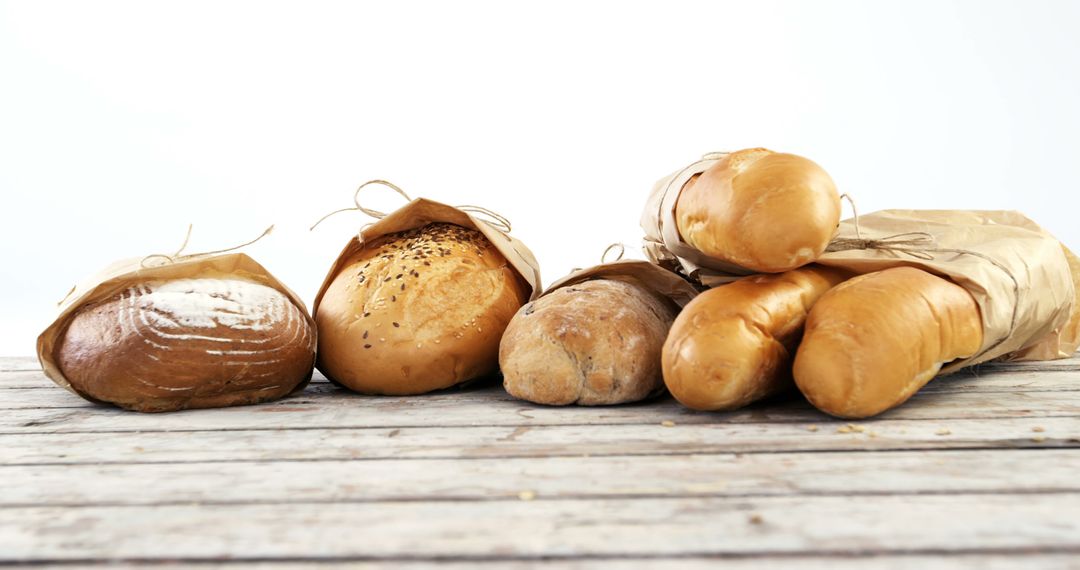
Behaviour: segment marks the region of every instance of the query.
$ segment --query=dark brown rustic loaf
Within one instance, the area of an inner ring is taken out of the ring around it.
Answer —
[[[672,303],[639,285],[612,279],[594,279],[555,290],[521,308],[508,327],[500,346],[500,363],[504,376],[504,386],[511,395],[531,402],[555,405],[575,404],[588,405],[616,404],[641,400],[663,389],[660,368],[660,349],[677,309]]]
[[[498,362],[498,344],[507,323],[529,296],[525,282],[481,232],[448,223],[434,223],[415,229],[388,234],[372,241],[345,261],[319,301],[315,316],[319,332],[318,368],[335,381],[361,393],[397,395],[417,394],[448,387],[495,372]]]
[[[216,278],[196,278],[141,282],[111,297],[77,310],[58,345],[56,358],[65,378],[77,392],[93,400],[145,412],[218,407],[264,402],[285,396],[310,378],[314,361],[315,335],[307,316],[285,294],[268,286],[227,276]]]

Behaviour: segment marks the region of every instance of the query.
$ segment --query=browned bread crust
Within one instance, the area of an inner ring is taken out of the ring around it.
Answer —
[[[282,398],[310,378],[314,359],[315,335],[306,314],[285,295],[269,286],[233,278],[223,277],[141,282],[103,301],[82,308],[73,316],[57,348],[57,360],[65,377],[77,392],[91,399],[138,411],[154,412],[251,404]]]
[[[875,415],[903,403],[934,377],[945,363],[974,355],[983,342],[983,329],[978,305],[967,290],[943,278],[913,267],[896,267],[850,279],[825,294],[812,309],[807,320],[805,334],[794,362],[794,378],[799,388],[812,404],[826,413],[844,418],[862,418]]]
[[[318,368],[335,381],[360,393],[396,395],[416,394],[446,388],[496,371],[499,341],[511,317],[528,298],[528,288],[500,252],[478,231],[447,223],[432,223],[422,227],[379,237],[351,256],[329,285],[318,306],[315,317],[319,332]]]
[[[500,349],[500,361],[506,390],[515,397],[537,403],[553,405],[577,404],[584,405],[616,404],[641,400],[662,390],[660,367],[660,350],[676,311],[673,304],[638,285],[612,279],[594,279],[555,290],[523,307],[512,320],[503,338]]]

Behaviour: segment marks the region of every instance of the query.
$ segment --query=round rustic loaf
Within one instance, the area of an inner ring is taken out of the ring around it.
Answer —
[[[790,270],[813,261],[821,255],[837,231],[840,213],[840,199],[832,179],[819,165],[803,157],[756,148],[731,153],[683,186],[676,205],[676,220],[679,233],[686,243],[710,257],[754,271],[772,273]]]
[[[514,317],[504,334],[500,348],[500,362],[506,390],[515,397],[537,403],[553,405],[603,405],[638,401],[663,390],[660,366],[660,351],[677,309],[672,303],[639,285],[613,279],[595,279],[557,289],[526,305]]]
[[[903,403],[937,375],[944,363],[976,354],[983,341],[982,319],[978,305],[968,290],[950,281],[915,267],[896,267],[852,278],[823,295],[810,312],[805,325],[805,332],[794,361],[794,378],[800,390],[815,407],[832,415],[847,418],[862,418],[875,415]]]
[[[319,333],[318,368],[333,380],[360,393],[395,395],[417,394],[444,388],[496,372],[499,340],[512,316],[528,298],[528,287],[500,253],[481,232],[448,223],[434,223],[414,229],[386,235],[372,241],[345,261],[319,301],[315,316]]]
[[[257,283],[225,276],[216,278],[191,278],[141,282],[111,297],[77,310],[63,334],[56,355],[61,372],[74,390],[87,398],[137,411],[154,412],[251,404],[276,399],[287,395],[310,378],[314,363],[315,333],[307,316],[282,291]]]

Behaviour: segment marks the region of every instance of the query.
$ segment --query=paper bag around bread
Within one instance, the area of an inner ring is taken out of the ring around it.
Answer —
[[[948,278],[971,292],[982,313],[985,342],[977,354],[944,367],[943,373],[998,358],[1005,360],[1043,360],[1072,357],[1080,342],[1080,262],[1063,244],[1022,214],[1010,211],[922,210],[887,210],[842,221],[837,236],[817,263],[864,273],[902,265],[914,266]],[[724,153],[713,153],[658,181],[651,191],[641,219],[646,254],[651,261],[688,276],[693,281],[707,287],[729,283],[751,273],[747,270],[709,257],[685,243],[679,235],[675,219],[675,206],[680,190],[689,179],[722,160]]]
[[[59,365],[56,352],[69,324],[79,310],[94,303],[108,299],[136,284],[148,281],[199,278],[235,278],[260,284],[281,292],[299,309],[315,335],[315,322],[301,299],[266,269],[246,254],[240,253],[179,256],[175,259],[157,255],[118,261],[77,284],[60,305],[57,317],[39,336],[37,342],[37,354],[45,374],[57,384],[88,400],[101,403],[75,388],[64,375]],[[292,392],[301,391],[312,377],[310,371],[305,379]]]

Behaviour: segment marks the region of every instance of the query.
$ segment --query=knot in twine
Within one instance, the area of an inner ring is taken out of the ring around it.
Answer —
[[[272,225],[267,228],[257,237],[244,243],[231,247],[222,249],[196,253],[186,254],[182,254],[189,242],[193,227],[193,224],[189,224],[184,240],[179,249],[174,253],[170,255],[166,254],[152,254],[145,257],[140,261],[140,266],[144,268],[157,267],[189,259],[234,251],[255,243],[272,233],[275,226]]]
[[[932,254],[935,250],[936,242],[934,236],[927,232],[918,231],[901,233],[874,239],[862,238],[857,208],[853,199],[849,194],[845,193],[839,197],[847,200],[851,207],[853,215],[853,222],[856,238],[836,237],[826,247],[826,252],[835,252],[853,250],[875,250],[907,255],[913,258],[931,262],[934,258]]]
[[[996,258],[981,252],[962,248],[944,248],[938,247],[934,236],[930,233],[918,231],[901,233],[875,239],[864,239],[861,234],[857,209],[851,195],[844,193],[841,197],[849,202],[852,208],[854,229],[856,234],[856,238],[834,238],[826,248],[825,252],[835,252],[853,250],[875,250],[907,255],[913,258],[925,261],[935,261],[934,254],[945,254],[968,255],[984,260],[1002,271],[1011,281],[1014,300],[1010,325],[1007,333],[999,340],[968,359],[974,359],[998,347],[1009,339],[1018,326],[1021,291],[1020,283],[1009,267]]]
[[[359,211],[378,220],[385,218],[388,214],[381,211],[366,207],[360,203],[360,193],[364,188],[374,185],[379,185],[389,188],[401,196],[407,201],[413,200],[403,189],[388,181],[379,179],[373,179],[362,184],[355,190],[353,198],[354,206],[335,210],[325,215],[309,228],[309,232],[314,230],[317,226],[330,217],[339,213],[350,211]],[[506,217],[484,207],[472,205],[460,205],[454,207],[477,218],[502,233],[507,234],[512,231],[512,225]],[[361,232],[371,224],[367,224],[361,228]]]

